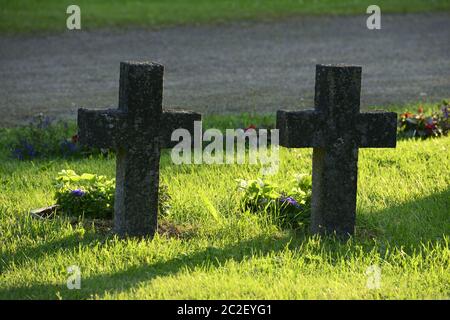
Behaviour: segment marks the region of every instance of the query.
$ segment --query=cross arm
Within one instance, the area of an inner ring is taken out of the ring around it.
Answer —
[[[321,117],[320,113],[314,110],[290,111],[278,110],[277,115],[276,126],[279,131],[280,146],[292,148],[313,147],[319,147],[323,144],[321,140],[322,117]]]
[[[359,147],[382,148],[395,148],[396,144],[397,128],[397,114],[393,112],[374,111],[370,112],[362,113],[358,114],[358,119],[356,123],[356,129],[360,138]]]
[[[82,108],[78,110],[78,134],[80,143],[92,147],[104,148],[117,147],[121,144],[121,138],[124,131],[122,127],[125,122],[125,115],[122,111],[117,109],[97,110],[88,110]]]
[[[195,112],[180,110],[164,110],[161,116],[161,148],[170,148],[174,146],[179,142],[175,141],[171,141],[171,136],[173,131],[180,128],[186,129],[190,132],[191,136],[194,136],[194,121],[201,121],[201,114]]]

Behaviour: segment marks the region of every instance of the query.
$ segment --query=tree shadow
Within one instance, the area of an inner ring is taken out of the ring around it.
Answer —
[[[368,212],[370,211],[361,211],[357,218],[357,228],[363,231],[368,230],[376,237],[384,240],[394,245],[410,247],[419,249],[422,242],[433,241],[441,239],[446,235],[450,235],[450,187],[443,191],[397,205],[390,206],[383,210]]]
[[[113,221],[108,219],[80,219],[70,216],[59,216],[40,220],[41,223],[53,223],[57,218],[60,221],[68,221],[74,228],[80,223],[84,229],[83,236],[76,232],[70,235],[60,239],[45,242],[35,246],[29,246],[23,245],[18,248],[11,250],[4,251],[0,259],[0,274],[13,265],[17,267],[23,266],[30,261],[38,261],[44,257],[50,257],[58,254],[64,251],[70,252],[79,247],[86,247],[98,245],[103,245],[114,238],[113,230]],[[182,240],[188,240],[194,238],[197,231],[195,227],[187,225],[176,225],[158,216],[158,235],[168,238],[174,238]]]
[[[291,232],[286,232],[280,237],[261,236],[248,240],[231,244],[222,248],[210,247],[188,255],[180,255],[171,259],[154,263],[142,263],[114,273],[97,274],[86,278],[82,277],[81,290],[68,290],[65,283],[53,284],[34,284],[12,287],[0,288],[0,297],[4,299],[12,298],[23,298],[56,299],[59,292],[64,298],[75,299],[85,299],[98,296],[102,297],[106,292],[115,293],[125,292],[137,286],[141,283],[150,281],[158,277],[164,277],[176,274],[186,269],[190,270],[207,265],[216,268],[220,268],[228,261],[232,260],[238,263],[255,256],[270,256],[287,249],[297,250],[310,241],[312,236]],[[400,248],[406,252],[412,252],[422,249],[423,242],[430,241],[434,242],[442,240],[443,236],[449,234],[450,198],[450,188],[445,191],[379,211],[365,212],[366,218],[359,219],[357,235],[346,243],[342,243],[332,237],[323,237],[314,250],[329,257],[331,263],[339,261],[344,257],[351,257],[352,252],[358,253],[361,249],[367,253],[371,252],[375,249],[382,253],[395,247]],[[14,260],[16,266],[28,262],[32,256],[34,261],[45,256],[57,255],[61,250],[72,250],[80,246],[89,246],[106,241],[109,237],[99,237],[94,234],[81,239],[74,235],[61,239],[43,244],[37,247],[27,248],[21,251],[21,257],[8,257]],[[370,235],[360,231],[368,228],[372,230]],[[2,260],[8,266],[8,258]],[[426,209],[434,206],[433,210]],[[373,236],[377,241],[372,241]]]
[[[293,238],[286,236],[275,241],[269,237],[261,237],[246,241],[222,248],[209,247],[201,251],[188,255],[181,255],[166,261],[162,261],[151,264],[145,264],[130,267],[125,270],[110,274],[102,274],[80,279],[82,282],[80,290],[71,290],[67,289],[66,284],[36,284],[10,288],[0,288],[0,297],[4,299],[8,299],[13,291],[14,297],[20,297],[26,299],[55,299],[58,293],[62,293],[64,298],[75,299],[86,299],[97,295],[101,296],[107,291],[118,292],[125,291],[130,289],[145,281],[149,281],[157,277],[163,277],[175,274],[186,268],[190,269],[199,266],[204,266],[206,261],[211,266],[217,268],[224,264],[227,260],[233,260],[239,262],[256,253],[259,255],[266,255],[273,252],[278,252],[293,244]],[[55,243],[44,245],[41,250],[52,250],[62,244],[62,240]]]
[[[81,237],[81,236],[75,233],[69,236],[56,240],[45,242],[36,246],[23,246],[7,251],[2,254],[0,268],[0,274],[13,265],[16,267],[20,267],[31,261],[38,262],[41,258],[55,255],[64,251],[70,251],[81,246],[89,246],[97,243],[100,244],[104,243],[112,237],[108,236],[101,236],[90,233],[86,236]]]

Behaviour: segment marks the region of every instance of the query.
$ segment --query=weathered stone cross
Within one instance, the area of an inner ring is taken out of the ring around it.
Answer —
[[[172,131],[178,128],[188,129],[193,135],[194,127],[194,121],[201,121],[201,115],[197,113],[181,111],[162,111],[163,83],[163,66],[155,63],[121,62],[120,70],[119,108],[110,110],[94,110],[78,109],[79,142],[85,145],[102,148],[116,148],[116,189],[114,211],[114,231],[121,236],[154,236],[157,226],[160,148],[173,146],[170,140]]]
[[[277,127],[280,131],[280,145],[292,148],[313,147],[313,155],[311,231],[315,233],[326,234],[336,233],[340,238],[345,238],[354,233],[356,206],[358,148],[371,147],[375,148],[396,146],[396,113],[388,112],[376,112],[360,113],[361,67],[354,66],[328,65],[316,65],[315,109],[295,112],[277,111]]]

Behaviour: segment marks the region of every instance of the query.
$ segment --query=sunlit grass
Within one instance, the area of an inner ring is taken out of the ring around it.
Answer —
[[[259,166],[219,165],[176,166],[171,163],[168,151],[164,152],[161,163],[161,180],[167,184],[172,198],[172,212],[160,220],[179,229],[178,236],[159,235],[153,240],[119,240],[85,223],[73,224],[67,217],[41,221],[30,217],[28,210],[53,203],[53,183],[58,171],[69,168],[80,172],[92,172],[115,177],[115,157],[77,160],[52,159],[21,162],[11,159],[5,148],[11,131],[4,131],[1,140],[0,187],[0,298],[93,299],[113,298],[200,299],[239,299],[243,298],[280,299],[372,298],[379,299],[429,298],[450,299],[450,171],[450,137],[422,141],[401,140],[396,149],[364,149],[360,151],[356,235],[346,244],[330,238],[320,239],[301,232],[281,230],[262,217],[243,212],[239,207],[235,179],[259,177]],[[281,184],[295,174],[311,172],[311,149],[282,149],[280,170],[272,179]],[[258,117],[209,117],[204,127],[223,127],[258,122]],[[81,290],[67,290],[66,285],[69,265],[79,265],[82,273]],[[366,269],[372,264],[381,268],[380,289],[368,289]]]
[[[366,8],[374,2],[367,0],[264,0],[243,0],[239,1],[229,0],[154,0],[150,1],[130,0],[123,1],[89,0],[79,0],[75,3],[80,6],[82,29],[90,29],[102,27],[157,27],[169,25],[212,23],[241,20],[268,20],[299,15],[338,14],[353,14],[366,15]],[[0,33],[53,31],[58,32],[66,31],[66,8],[74,1],[62,0],[3,0],[0,9]],[[449,11],[450,3],[446,0],[380,0],[375,3],[380,6],[383,13],[395,13],[441,11]]]

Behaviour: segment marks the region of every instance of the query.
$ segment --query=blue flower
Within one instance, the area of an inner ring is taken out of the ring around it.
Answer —
[[[50,127],[52,121],[51,121],[50,117],[46,116],[41,116],[39,119],[37,126],[38,129],[48,129],[46,128]]]
[[[84,191],[80,189],[75,189],[77,190],[72,190],[71,193],[73,196],[77,197],[81,197],[86,194],[85,193]]]
[[[294,198],[290,197],[283,197],[279,200],[284,204],[291,205],[299,209],[301,208],[301,206]]]
[[[36,151],[33,145],[27,142],[25,142],[24,145],[25,150],[29,158],[34,158],[36,155]]]
[[[76,144],[72,142],[65,140],[60,145],[61,151],[64,156],[66,156],[74,154],[78,151],[78,148]]]
[[[18,159],[21,160],[25,159],[24,158],[22,149],[18,148],[15,148],[13,152],[13,156]]]
[[[448,119],[449,117],[449,111],[447,106],[444,106],[442,109],[443,114],[444,118],[444,119]]]
[[[21,141],[20,139],[19,145],[12,150],[12,155],[16,158],[20,160],[28,159],[32,159],[36,157],[38,154],[35,147],[30,143],[26,140],[22,139]]]

